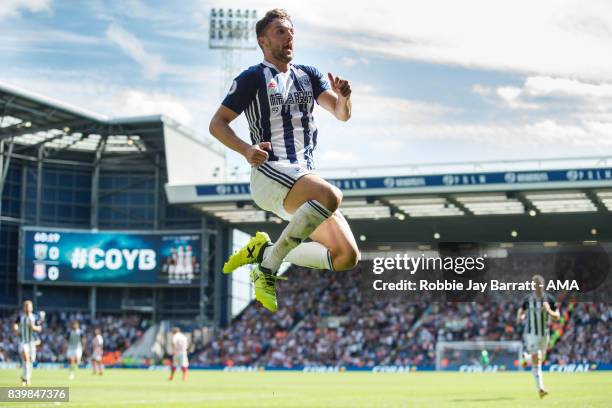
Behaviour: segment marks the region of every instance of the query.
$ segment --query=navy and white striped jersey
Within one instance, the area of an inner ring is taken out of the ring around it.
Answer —
[[[529,295],[524,301],[522,305],[522,309],[526,313],[525,328],[524,333],[539,336],[548,336],[549,332],[549,321],[550,317],[543,306],[543,302],[548,302],[552,311],[556,310],[556,305],[553,297],[546,292],[542,298],[538,297],[534,294]]]
[[[68,347],[71,349],[77,349],[82,347],[81,338],[82,333],[80,329],[72,329],[69,334]]]
[[[322,92],[330,89],[328,81],[315,67],[291,64],[287,73],[279,72],[273,64],[266,61],[247,69],[235,78],[227,95],[221,104],[238,114],[244,111],[250,128],[251,143],[256,144],[267,141],[273,145],[267,161],[281,161],[298,164],[310,169],[314,167],[312,154],[317,144],[317,129],[313,116],[314,103]]]
[[[31,343],[36,341],[36,335],[34,331],[31,327],[31,325],[36,324],[36,316],[33,314],[28,315],[21,313],[15,322],[18,326],[19,334],[20,338],[20,342],[25,343]]]

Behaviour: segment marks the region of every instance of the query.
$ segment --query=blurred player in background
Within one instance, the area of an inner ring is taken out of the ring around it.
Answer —
[[[91,363],[94,375],[96,374],[103,375],[103,366],[102,362],[103,352],[103,343],[104,343],[100,328],[97,327],[91,342],[92,355],[91,359]]]
[[[264,307],[273,312],[277,311],[276,284],[278,269],[283,261],[311,268],[334,270],[345,270],[353,268],[359,260],[359,252],[352,232],[344,216],[338,210],[343,196],[339,189],[314,173],[313,151],[316,147],[318,132],[313,115],[315,101],[340,121],[348,121],[352,115],[351,88],[348,81],[328,73],[327,79],[313,66],[290,64],[294,56],[294,26],[288,13],[280,8],[269,11],[256,25],[257,40],[263,53],[263,62],[244,71],[234,80],[226,97],[210,122],[210,132],[227,147],[243,155],[252,168],[250,186],[254,201],[261,208],[289,222],[276,242],[272,243],[266,233],[258,232],[245,247],[230,257],[223,270],[226,274],[245,264],[257,264],[251,272],[256,298]],[[243,112],[246,116],[250,130],[251,144],[240,139],[229,125]],[[313,242],[304,242],[309,237]]]
[[[552,296],[544,291],[545,279],[540,275],[534,275],[531,280],[535,283],[535,291],[525,299],[517,314],[518,322],[524,324],[524,339],[527,352],[531,357],[532,372],[540,398],[542,398],[549,393],[544,389],[542,370],[542,364],[545,359],[549,337],[549,324],[550,318],[557,321],[561,315]]]
[[[171,341],[172,349],[172,356],[171,373],[169,379],[170,381],[173,380],[176,369],[179,365],[181,367],[182,375],[182,380],[185,381],[187,376],[188,364],[189,366],[187,353],[188,345],[188,340],[186,336],[182,333],[178,327],[172,327],[172,337]]]
[[[480,363],[482,368],[485,369],[489,366],[490,360],[488,351],[485,349],[484,348],[481,352],[480,359]]]
[[[38,324],[37,319],[33,311],[33,303],[29,300],[25,300],[23,304],[22,312],[13,324],[13,330],[19,337],[19,351],[22,362],[22,374],[21,376],[22,386],[31,385],[31,379],[33,368],[33,363],[36,357],[36,344],[37,338],[34,334],[41,332],[42,326]]]
[[[69,334],[67,354],[68,359],[70,364],[69,371],[69,379],[75,379],[75,373],[81,360],[83,348],[82,341],[82,332],[78,321],[72,321],[72,327]]]

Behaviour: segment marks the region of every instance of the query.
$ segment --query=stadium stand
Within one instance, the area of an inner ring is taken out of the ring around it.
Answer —
[[[482,340],[522,340],[522,329],[515,324],[518,302],[505,302],[492,304],[466,303],[427,303],[403,302],[396,299],[368,299],[357,287],[359,268],[348,272],[334,273],[292,267],[286,274],[291,278],[279,287],[280,305],[277,314],[270,314],[255,303],[246,308],[228,327],[220,331],[197,356],[197,363],[204,365],[257,365],[275,367],[311,366],[315,365],[338,366],[413,365],[432,366],[435,358],[435,345],[437,341]],[[562,321],[552,327],[551,335],[553,346],[548,355],[548,363],[579,362],[612,363],[612,340],[610,334],[612,327],[612,311],[606,304],[588,303],[562,304]]]

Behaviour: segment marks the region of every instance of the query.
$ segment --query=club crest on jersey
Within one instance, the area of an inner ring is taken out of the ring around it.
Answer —
[[[304,76],[300,76],[298,80],[304,87],[309,87],[311,84],[310,80],[308,76],[309,75],[302,75]]]
[[[269,89],[273,89],[277,88],[277,85],[275,80],[273,79],[268,83],[267,88]]]

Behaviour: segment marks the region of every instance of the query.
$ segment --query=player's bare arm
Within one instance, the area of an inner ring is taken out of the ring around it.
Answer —
[[[550,302],[544,302],[543,305],[544,308],[548,314],[554,321],[559,320],[560,316],[560,313],[558,309],[554,310],[553,311],[549,303]]]
[[[330,83],[331,89],[321,93],[321,94],[317,100],[318,104],[331,113],[338,119],[342,121],[347,121],[351,118],[352,103],[350,98],[352,90],[349,82],[339,76],[334,76],[330,73],[328,73],[328,79]]]
[[[255,166],[263,164],[268,158],[268,154],[266,150],[271,150],[271,144],[268,142],[263,142],[257,145],[250,145],[237,136],[233,129],[229,125],[238,115],[230,109],[221,105],[211,120],[209,127],[210,133],[222,143],[229,148],[244,156],[248,163]]]

